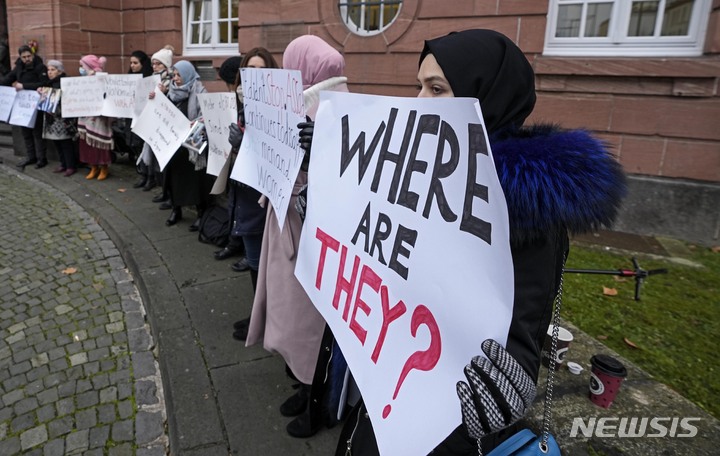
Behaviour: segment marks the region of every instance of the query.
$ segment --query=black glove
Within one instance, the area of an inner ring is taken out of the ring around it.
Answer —
[[[299,214],[302,221],[304,221],[306,216],[307,196],[307,183],[301,189],[298,194],[297,198],[295,202],[295,209]]]
[[[299,142],[300,146],[305,152],[301,166],[302,171],[307,171],[309,166],[310,154],[314,130],[314,122],[308,118],[307,122],[301,122],[296,126],[300,129],[299,136]]]
[[[523,417],[531,405],[536,393],[536,386],[530,377],[514,358],[496,341],[489,339],[482,342],[482,349],[488,358],[477,356],[463,369],[469,383],[461,381],[457,383],[457,393],[461,403],[463,422],[470,436],[479,440],[482,436],[494,433],[511,425]]]
[[[229,135],[228,140],[231,145],[233,149],[239,149],[241,143],[243,138],[243,132],[236,123],[231,123],[229,127]]]

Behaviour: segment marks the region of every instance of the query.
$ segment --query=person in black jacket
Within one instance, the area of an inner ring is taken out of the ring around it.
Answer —
[[[17,90],[36,90],[40,87],[46,85],[49,80],[46,67],[40,57],[34,54],[29,46],[23,45],[18,50],[19,56],[13,69],[3,79],[1,85],[12,86]],[[23,168],[31,164],[36,164],[36,168],[41,168],[47,165],[46,150],[42,135],[42,121],[36,121],[34,127],[21,127],[26,149],[26,158],[16,166]]]
[[[77,132],[77,118],[63,118],[61,114],[61,102],[59,102],[56,112],[38,112],[38,116],[43,118],[43,138],[52,141],[59,156],[60,164],[53,172],[58,173],[63,173],[65,177],[72,176],[76,172],[78,164],[78,158],[77,145],[75,141],[75,137]],[[64,65],[61,61],[55,60],[48,60],[47,69],[49,80],[45,86],[57,90],[61,90],[61,78],[66,76]]]

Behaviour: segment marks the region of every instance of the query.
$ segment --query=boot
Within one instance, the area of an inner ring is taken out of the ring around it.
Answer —
[[[146,175],[141,175],[140,181],[139,179],[133,186],[133,188],[139,188],[143,187],[147,184],[148,180],[148,176]]]
[[[177,206],[174,206],[170,215],[166,221],[166,225],[169,226],[175,225],[178,221],[182,219],[182,211],[181,207]]]
[[[307,406],[296,418],[289,422],[286,428],[287,431],[290,436],[298,438],[308,438],[316,434],[320,429],[323,423],[321,418],[320,405],[314,400],[308,397]],[[310,389],[309,385],[306,386]]]
[[[99,170],[97,166],[93,165],[92,165],[90,169],[90,171],[86,177],[87,180],[94,179],[98,174]]]
[[[154,177],[155,176],[151,176],[147,178],[145,183],[144,184],[143,191],[149,191],[156,187],[157,183]]]
[[[100,180],[104,180],[108,177],[109,171],[108,167],[107,165],[103,165],[99,167],[99,173],[97,179]]]
[[[238,321],[233,324],[235,330],[233,333],[233,338],[240,341],[245,341],[247,338],[249,330],[250,318],[249,316],[248,318]]]
[[[295,417],[304,412],[307,408],[308,402],[310,395],[310,385],[303,384],[299,384],[297,392],[283,403],[279,408],[281,415],[288,417]]]

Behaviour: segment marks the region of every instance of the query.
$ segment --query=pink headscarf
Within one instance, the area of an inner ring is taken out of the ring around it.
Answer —
[[[305,90],[313,85],[333,77],[344,76],[345,61],[341,54],[319,37],[312,35],[303,35],[289,43],[283,55],[283,69],[301,70]]]
[[[104,56],[98,57],[91,54],[83,56],[80,60],[80,64],[87,69],[97,72],[103,72],[106,63],[106,59]]]

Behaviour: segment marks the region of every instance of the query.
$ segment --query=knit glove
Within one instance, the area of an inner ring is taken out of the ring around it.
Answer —
[[[241,143],[243,138],[243,133],[239,126],[235,123],[231,123],[229,126],[229,135],[228,140],[231,145],[233,149],[239,149]]]
[[[531,405],[536,393],[535,383],[514,358],[497,342],[491,339],[486,339],[481,346],[487,358],[477,356],[463,369],[468,382],[458,381],[456,388],[461,404],[463,422],[470,436],[478,440],[483,436],[494,433],[511,425],[523,417]]]
[[[305,184],[300,190],[296,199],[295,204],[295,209],[299,214],[302,221],[304,221],[306,216],[306,211],[307,201],[306,203],[307,195],[307,184]]]

